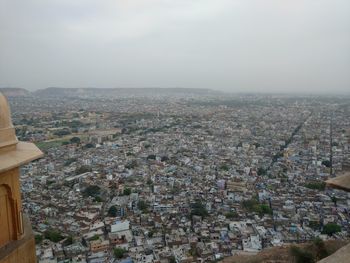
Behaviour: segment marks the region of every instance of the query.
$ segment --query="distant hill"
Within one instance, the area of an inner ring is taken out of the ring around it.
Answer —
[[[186,98],[191,97],[202,96],[219,95],[223,92],[206,89],[184,88],[69,88],[51,87],[31,92],[25,89],[21,88],[13,88],[6,87],[0,88],[0,92],[2,92],[5,96],[10,97],[23,97],[34,96],[50,98],[64,97],[73,98],[92,98],[96,97],[103,98],[115,98],[138,97],[152,97],[156,98],[163,97],[171,97]]]
[[[24,97],[31,96],[31,92],[25,89],[21,88],[9,88],[5,87],[7,88],[0,88],[0,92],[6,96],[7,97]]]
[[[222,94],[218,91],[215,91],[207,89],[200,89],[178,88],[64,88],[50,87],[33,92],[36,96],[47,97],[106,97],[110,98],[125,97],[164,97],[168,96],[183,97],[203,95],[207,95]]]

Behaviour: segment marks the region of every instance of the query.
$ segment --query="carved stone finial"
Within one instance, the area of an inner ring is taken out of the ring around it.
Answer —
[[[11,116],[8,102],[4,95],[0,93],[0,150],[2,149],[1,148],[17,144],[18,140],[15,134],[15,129],[13,125],[11,120]]]

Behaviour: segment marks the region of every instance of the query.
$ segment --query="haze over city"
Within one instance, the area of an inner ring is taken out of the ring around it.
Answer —
[[[62,0],[0,0],[0,263],[298,263],[349,263],[350,252],[350,0]]]
[[[234,92],[271,92],[348,93],[350,81],[350,2],[345,0],[322,1],[228,0],[179,0],[175,1],[147,0],[130,1],[64,0],[57,1],[29,0],[0,0],[0,87],[18,87],[33,90],[49,87],[94,87],[98,88],[131,87],[167,87],[204,88]]]

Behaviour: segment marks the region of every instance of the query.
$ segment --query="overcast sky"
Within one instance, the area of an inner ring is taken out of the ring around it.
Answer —
[[[350,92],[350,0],[344,0],[0,0],[0,86],[22,87],[32,90],[51,86],[70,87],[165,87],[206,88],[238,92]]]

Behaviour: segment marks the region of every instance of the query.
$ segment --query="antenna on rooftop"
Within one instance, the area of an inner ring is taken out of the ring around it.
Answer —
[[[333,152],[332,148],[333,144],[333,111],[331,115],[330,126],[330,177],[334,176],[333,175]]]
[[[271,198],[271,197],[268,198],[269,206],[272,211],[273,225],[274,231],[276,231],[276,221],[275,223],[276,216],[272,207]]]

